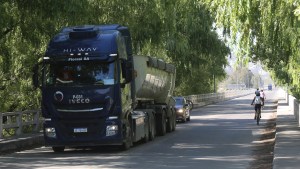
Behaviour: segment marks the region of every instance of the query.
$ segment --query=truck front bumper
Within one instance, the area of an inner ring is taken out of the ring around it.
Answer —
[[[72,120],[53,120],[44,122],[44,130],[45,146],[70,146],[68,147],[76,146],[89,146],[110,145],[123,145],[123,138],[121,121],[117,119],[110,120],[104,119]]]

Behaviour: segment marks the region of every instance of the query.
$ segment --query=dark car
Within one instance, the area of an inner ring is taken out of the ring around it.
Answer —
[[[174,98],[176,102],[175,106],[176,112],[176,120],[178,120],[182,122],[190,121],[190,111],[192,108],[192,102],[188,100],[187,100],[183,97],[174,97]]]

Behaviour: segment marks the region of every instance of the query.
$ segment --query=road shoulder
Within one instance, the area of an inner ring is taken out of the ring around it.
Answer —
[[[285,99],[279,98],[278,103],[277,111],[276,134],[276,138],[274,152],[273,169],[286,169],[299,168],[300,152],[300,131],[298,126],[298,122],[297,122],[293,113],[290,109]]]

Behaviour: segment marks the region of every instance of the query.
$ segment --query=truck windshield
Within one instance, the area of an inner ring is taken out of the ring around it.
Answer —
[[[89,85],[112,85],[116,83],[115,76],[115,62],[110,63],[94,62],[96,61],[90,62],[58,62],[54,63],[46,64],[44,68],[44,84],[47,86],[68,86]]]

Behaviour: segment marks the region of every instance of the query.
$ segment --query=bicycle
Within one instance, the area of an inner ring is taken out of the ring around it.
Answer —
[[[256,95],[253,99],[251,104],[252,106],[254,102],[255,108],[254,106],[255,110],[255,118],[253,119],[256,119],[257,123],[258,126],[259,124],[259,123],[261,116],[261,110],[263,105],[264,105],[262,101],[262,98],[260,97],[260,93],[256,93]]]
[[[250,104],[255,106],[255,115],[254,120],[256,120],[257,124],[258,126],[259,124],[259,122],[261,117],[261,113],[262,107],[264,105],[256,104]]]
[[[259,109],[258,107],[255,113],[255,116],[257,124],[258,126],[259,124],[259,123],[261,116],[261,106]]]

